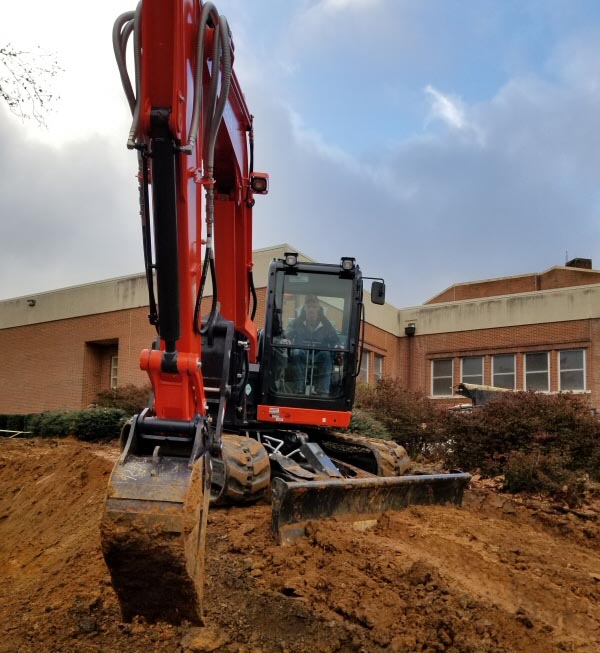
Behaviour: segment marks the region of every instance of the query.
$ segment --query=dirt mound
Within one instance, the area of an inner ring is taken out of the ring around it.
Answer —
[[[206,595],[207,628],[121,622],[119,609],[100,550],[99,525],[107,480],[117,453],[115,448],[65,440],[1,440],[0,451],[0,652],[182,652],[221,651],[225,653],[346,653],[354,652],[541,653],[559,651],[594,652],[600,650],[600,536],[597,512],[592,506],[572,512],[563,506],[532,501],[517,503],[485,487],[469,493],[464,508],[420,507],[384,516],[373,530],[361,533],[342,523],[313,523],[306,539],[291,547],[278,547],[271,536],[269,506],[213,510],[209,517]]]

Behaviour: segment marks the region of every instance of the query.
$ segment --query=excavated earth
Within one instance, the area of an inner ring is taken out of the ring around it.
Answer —
[[[112,445],[91,445],[73,440],[1,439],[0,444],[0,653],[107,652],[342,653],[360,652],[535,653],[566,651],[593,653],[600,651],[600,536],[599,505],[590,504],[576,510],[540,500],[510,498],[480,481],[467,494],[463,508],[420,507],[382,516],[375,528],[361,533],[342,523],[313,523],[305,540],[287,548],[278,547],[271,534],[269,505],[211,510],[207,548],[206,627],[142,622],[123,623],[100,549],[99,527],[106,484],[118,451]]]

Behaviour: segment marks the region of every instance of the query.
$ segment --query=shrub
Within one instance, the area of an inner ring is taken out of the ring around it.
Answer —
[[[391,436],[383,424],[373,414],[360,409],[355,409],[352,414],[349,429],[350,432],[359,434],[364,436],[390,440]]]
[[[374,386],[360,388],[357,394],[357,404],[359,408],[371,415],[374,420],[382,425],[391,438],[405,447],[410,456],[434,455],[443,443],[446,433],[438,427],[442,414],[432,401],[423,394],[405,389],[397,381],[390,379],[382,379]]]
[[[118,409],[100,409],[96,408],[77,411],[52,411],[26,416],[27,430],[31,431],[35,436],[60,438],[72,435],[84,441],[94,441],[118,438],[121,427],[126,418],[125,411]]]
[[[592,414],[586,401],[578,396],[566,394],[552,395],[521,392],[502,394],[484,406],[469,413],[448,413],[444,426],[450,446],[447,457],[449,465],[471,470],[480,469],[484,475],[502,475],[513,451],[529,453],[535,450],[541,454],[557,454],[564,456],[566,469],[587,471],[591,474],[599,474],[592,463],[600,455],[599,422]]]
[[[5,429],[11,431],[23,431],[25,424],[25,415],[19,414],[6,415],[6,424]]]
[[[504,489],[513,493],[519,492],[540,493],[546,494],[565,501],[571,506],[576,506],[580,504],[586,490],[585,477],[569,469],[569,460],[564,454],[556,453],[544,453],[539,450],[533,450],[529,452],[513,452],[509,457],[505,472]]]
[[[121,428],[127,417],[127,413],[123,410],[114,408],[99,408],[79,411],[76,414],[75,421],[76,435],[80,440],[89,441],[107,440],[119,438]]]
[[[98,393],[95,403],[100,407],[118,409],[122,410],[129,415],[133,415],[140,412],[148,405],[151,389],[151,385],[137,386],[129,384],[117,388],[113,390],[109,390]]]
[[[33,414],[29,414],[25,416],[25,431],[29,432],[29,436],[35,435],[37,426],[39,422],[41,415],[40,413],[35,413]]]
[[[49,411],[38,414],[37,419],[31,419],[30,424],[34,435],[44,437],[65,437],[75,433],[75,412],[62,410],[64,411]]]

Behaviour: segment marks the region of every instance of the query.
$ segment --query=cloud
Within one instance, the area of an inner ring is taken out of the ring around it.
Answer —
[[[382,0],[322,0],[314,7],[318,11],[322,11],[329,14],[348,10],[356,10],[360,11],[371,8],[382,3]]]
[[[1,107],[0,112],[0,139],[3,145],[0,161],[0,213],[3,217],[0,228],[0,299],[137,272],[143,269],[137,201],[136,163],[124,146],[118,153],[107,139],[99,137],[61,147],[26,140],[22,126]]]
[[[499,83],[488,81],[473,94],[469,79],[448,73],[459,57],[447,44],[458,42],[456,27],[445,35],[447,12],[432,22],[433,3],[329,3],[329,11],[337,10],[336,20],[316,20],[315,7],[323,14],[326,3],[277,4],[275,22],[265,0],[250,11],[246,2],[235,0],[223,11],[232,17],[238,75],[256,125],[256,168],[271,173],[270,195],[257,198],[254,214],[255,248],[287,241],[316,259],[334,262],[341,256],[356,256],[366,276],[385,276],[390,301],[400,306],[419,303],[454,282],[541,270],[564,261],[564,252],[600,260],[600,172],[600,88],[598,70],[588,64],[599,59],[593,38],[570,37],[557,44],[543,69],[520,71]],[[86,129],[100,120],[88,117],[66,146],[56,147],[31,140],[20,125],[0,113],[0,214],[0,297],[13,296],[142,270],[134,155],[123,148],[129,122],[111,57],[106,57],[115,81],[115,92],[123,124],[104,119],[102,133],[93,137]],[[89,90],[94,86],[79,88],[79,101],[106,96]],[[382,88],[391,83],[399,93],[391,108]],[[250,22],[242,30],[236,26],[236,6]],[[472,24],[460,13],[460,30]],[[414,129],[402,127],[410,113]]]
[[[448,96],[443,94],[430,85],[427,85],[425,89],[426,94],[430,96],[431,102],[430,114],[429,119],[433,120],[438,119],[445,123],[452,128],[463,130],[467,126],[464,108],[462,103],[459,98]]]
[[[358,156],[328,140],[324,132],[312,128],[300,114],[262,92],[254,113],[268,118],[269,131],[257,133],[257,141],[267,159],[273,182],[270,196],[257,201],[255,224],[260,243],[288,241],[315,258],[333,262],[343,255],[356,256],[366,275],[387,277],[390,301],[398,305],[418,304],[452,283],[542,270],[563,263],[565,252],[600,260],[600,226],[597,216],[600,211],[600,133],[596,125],[600,107],[600,92],[557,81],[553,83],[532,75],[511,79],[486,101],[468,103],[429,85],[426,130],[393,146],[382,147]],[[436,122],[447,128],[434,130]]]

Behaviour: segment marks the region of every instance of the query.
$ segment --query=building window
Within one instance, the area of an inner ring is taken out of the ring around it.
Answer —
[[[110,370],[110,388],[113,390],[117,388],[118,370],[118,357],[119,356],[115,355],[111,357]]]
[[[483,357],[479,356],[472,357],[466,357],[461,359],[461,382],[473,384],[483,385]]]
[[[492,360],[493,362],[493,377],[492,382],[493,386],[502,388],[511,389],[515,389],[515,356],[512,354],[505,354],[501,355],[495,355]]]
[[[547,352],[537,352],[535,353],[529,353],[525,354],[525,389],[530,391],[549,392],[549,357]]]
[[[374,354],[374,378],[375,382],[379,381],[383,376],[383,361],[384,357],[378,354]]]
[[[560,391],[582,391],[586,389],[585,378],[585,351],[581,349],[577,350],[559,351],[559,367]]]
[[[358,378],[360,382],[365,383],[369,383],[369,364],[370,352],[364,350],[362,353],[360,371]]]
[[[453,359],[441,359],[432,361],[432,396],[451,396],[453,393]]]

